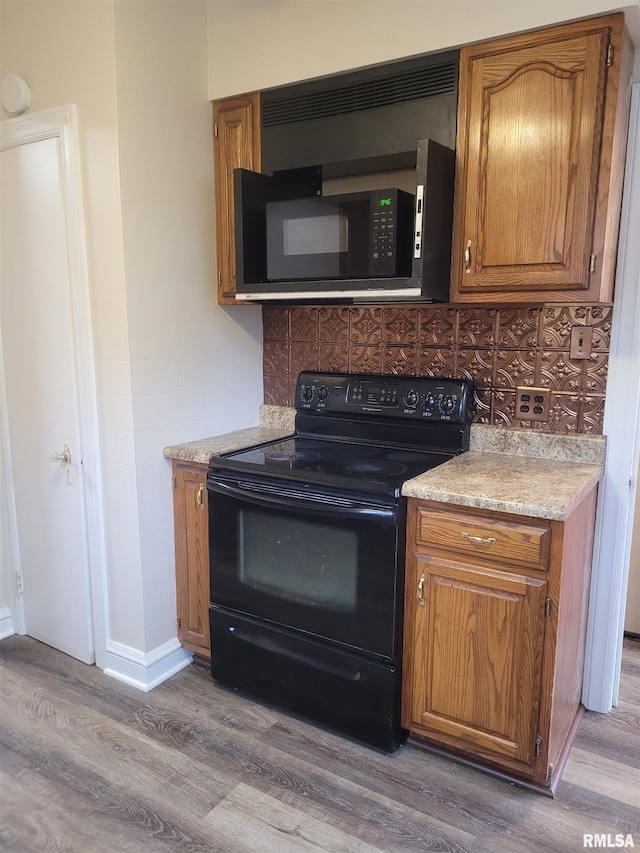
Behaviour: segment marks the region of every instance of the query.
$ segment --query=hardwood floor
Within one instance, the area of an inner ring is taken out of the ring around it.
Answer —
[[[13,636],[0,641],[0,849],[4,851],[77,851],[83,853],[117,853],[131,851],[211,851],[248,852],[333,851],[344,853],[427,851],[485,851],[493,853],[584,850],[583,833],[631,836],[636,848],[640,847],[640,641],[625,641],[620,704],[608,715],[586,713],[554,800],[408,745],[390,757],[214,684],[206,668],[194,664],[146,695],[29,638]]]

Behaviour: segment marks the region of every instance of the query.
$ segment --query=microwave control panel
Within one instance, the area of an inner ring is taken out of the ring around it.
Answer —
[[[371,193],[370,208],[370,273],[375,276],[386,276],[398,274],[409,274],[408,263],[410,259],[410,247],[409,242],[413,236],[410,232],[413,217],[414,199],[412,195],[397,189],[388,189]]]
[[[347,374],[304,372],[298,377],[295,406],[298,411],[363,415],[373,415],[414,420],[464,424],[469,422],[471,414],[472,384],[469,379]]]

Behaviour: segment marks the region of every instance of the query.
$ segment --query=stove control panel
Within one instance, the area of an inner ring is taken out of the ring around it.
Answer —
[[[390,417],[403,419],[463,424],[471,420],[472,382],[467,379],[331,373],[306,371],[299,375],[296,388],[295,406],[298,411],[333,413]]]

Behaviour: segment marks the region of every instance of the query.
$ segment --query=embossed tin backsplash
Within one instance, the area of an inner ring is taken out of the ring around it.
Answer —
[[[517,427],[528,427],[559,433],[602,433],[604,402],[609,352],[612,308],[608,305],[479,306],[425,305],[264,307],[264,402],[291,407],[296,379],[300,370],[471,377],[475,386],[474,422]],[[549,421],[536,423],[518,418],[516,410],[516,388],[520,386],[549,388]],[[593,327],[591,357],[584,359],[570,358],[571,331],[576,325]]]

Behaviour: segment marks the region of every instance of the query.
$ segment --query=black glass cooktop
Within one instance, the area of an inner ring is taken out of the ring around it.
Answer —
[[[404,482],[450,459],[452,454],[417,449],[352,442],[344,440],[319,439],[311,437],[295,435],[285,439],[252,447],[241,451],[211,458],[212,467],[295,480],[300,480],[387,494],[398,495]]]

